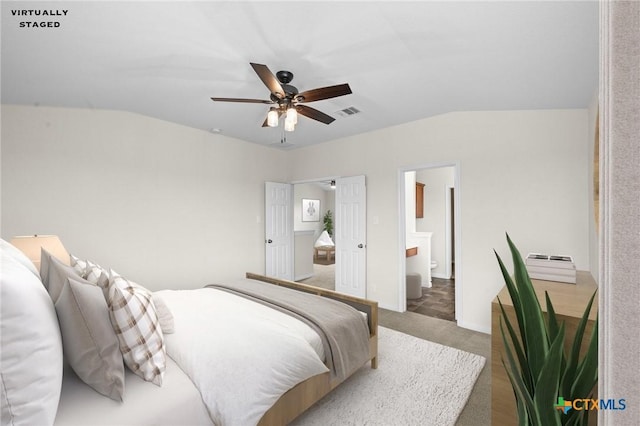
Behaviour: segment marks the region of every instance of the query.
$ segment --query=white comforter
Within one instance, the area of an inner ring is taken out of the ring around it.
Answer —
[[[237,426],[255,425],[267,410],[289,389],[312,376],[328,371],[323,362],[324,354],[320,337],[309,326],[298,320],[275,310],[235,295],[215,289],[206,288],[197,290],[177,291],[165,290],[156,293],[165,300],[174,317],[175,323],[175,333],[165,335],[168,353],[191,379],[199,390],[215,425]]]

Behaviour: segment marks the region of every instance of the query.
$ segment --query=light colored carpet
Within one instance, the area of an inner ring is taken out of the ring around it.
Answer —
[[[311,277],[300,281],[302,283],[331,290],[335,290],[335,264],[329,265],[324,265],[314,264],[313,267],[314,275]]]
[[[439,426],[454,425],[464,407],[476,381],[486,362],[484,357],[421,339],[379,326],[379,366],[376,371],[367,366],[361,369],[291,424],[296,426],[317,425],[378,425],[391,426],[428,425]]]

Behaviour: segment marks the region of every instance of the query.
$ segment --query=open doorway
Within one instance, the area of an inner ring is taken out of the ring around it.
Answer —
[[[316,180],[290,183],[265,182],[265,275],[273,277],[301,281],[312,277],[314,255],[320,256],[322,251],[315,246],[314,237],[324,229],[325,220],[320,226],[320,217],[326,214],[322,206],[333,201],[335,208],[333,253],[325,249],[325,256],[335,259],[334,290],[338,292],[365,299],[367,293],[366,280],[366,177],[362,175],[332,178],[330,182],[335,180],[335,190],[333,197],[325,195],[323,204],[321,194],[316,192],[318,198],[303,199],[301,192],[294,204],[294,184],[316,182]],[[306,242],[296,241],[294,221],[298,226],[298,235],[306,237]],[[297,261],[305,261],[308,268],[305,272]],[[303,222],[310,222],[309,226],[303,226]],[[296,256],[297,251],[302,255]]]
[[[459,215],[459,166],[455,163],[445,164],[429,165],[401,170],[400,175],[401,193],[405,196],[400,201],[401,221],[401,235],[404,241],[401,265],[400,304],[405,310],[450,321],[455,321],[459,310],[461,281],[459,267],[456,263],[460,247],[459,233],[456,229]]]
[[[294,213],[293,217],[294,229],[294,280],[306,284],[331,290],[335,290],[335,250],[330,249],[334,239],[335,185],[332,178],[293,184],[293,195]],[[309,208],[318,210],[310,213]]]

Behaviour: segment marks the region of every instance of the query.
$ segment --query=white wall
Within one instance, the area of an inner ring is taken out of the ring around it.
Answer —
[[[307,230],[312,230],[316,239],[317,239],[324,228],[324,224],[323,219],[326,212],[329,208],[328,201],[329,195],[333,197],[333,193],[328,193],[316,184],[310,183],[300,183],[294,185],[294,230],[298,231]],[[320,207],[319,222],[302,222],[302,199],[316,199],[320,200]]]
[[[298,281],[307,278],[312,277],[314,272],[313,267],[314,243],[316,238],[313,230],[306,231],[294,231],[294,281]]]
[[[409,171],[404,173],[405,179],[405,198],[404,196],[405,204],[405,224],[406,232],[405,241],[408,241],[410,235],[416,232],[416,224],[417,220],[416,215],[416,171]]]
[[[493,249],[507,259],[508,252],[504,233],[508,231],[522,252],[539,251],[572,254],[579,269],[589,269],[588,228],[587,220],[588,202],[585,186],[587,175],[586,143],[587,139],[587,110],[565,110],[482,112],[459,112],[442,115],[394,127],[330,142],[290,152],[293,180],[303,180],[318,176],[347,176],[364,174],[367,180],[367,294],[385,307],[396,308],[399,304],[400,261],[398,206],[398,169],[431,163],[460,162],[460,185],[457,189],[460,196],[461,220],[456,226],[461,235],[462,253],[456,277],[462,284],[462,308],[459,312],[459,324],[466,327],[490,331],[490,303],[503,285]],[[373,223],[372,216],[377,216],[378,224]]]
[[[264,271],[264,225],[256,221],[264,216],[264,181],[303,181],[325,176],[367,175],[367,294],[385,307],[398,308],[399,266],[405,255],[399,244],[398,169],[433,163],[459,162],[461,219],[457,227],[462,239],[457,281],[462,284],[462,306],[458,313],[460,326],[489,331],[490,323],[489,304],[503,285],[492,249],[507,257],[504,233],[508,231],[523,253],[538,251],[572,254],[579,269],[589,269],[587,170],[587,110],[480,112],[452,113],[292,151],[279,151],[125,112],[2,106],[2,237],[34,233],[60,235],[70,252],[93,259],[151,288],[192,287],[241,275],[245,270]]]
[[[16,235],[57,233],[70,252],[109,267],[151,289],[199,287],[209,283],[242,276],[245,271],[264,272],[264,180],[288,181],[286,153],[242,141],[126,112],[36,107],[23,107],[2,105],[2,237],[8,239]]]
[[[455,168],[450,166],[418,170],[416,174],[416,181],[424,184],[424,217],[415,219],[417,231],[424,232],[431,232],[431,260],[437,261],[437,267],[431,271],[432,276],[443,278],[450,278],[450,276],[446,276],[446,255],[447,243],[446,238],[447,234],[446,230],[447,218],[447,195],[449,188],[454,186],[454,176]]]

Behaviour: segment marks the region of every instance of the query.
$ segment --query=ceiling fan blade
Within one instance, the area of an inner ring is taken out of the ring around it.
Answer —
[[[352,92],[348,84],[341,84],[337,85],[314,89],[306,91],[299,93],[296,97],[297,99],[304,98],[298,102],[310,102],[332,98],[341,96],[351,94]]]
[[[273,101],[269,100],[250,99],[240,98],[227,98],[214,97],[210,98],[214,101],[223,102],[230,102],[251,103],[271,104],[275,103]]]
[[[269,69],[266,65],[253,63],[250,64],[259,77],[271,92],[273,95],[280,99],[284,98],[285,92],[283,88],[280,83],[275,76]]]
[[[296,108],[297,112],[307,117],[321,122],[325,124],[329,124],[335,120],[334,118],[316,109],[303,105],[297,105]]]

